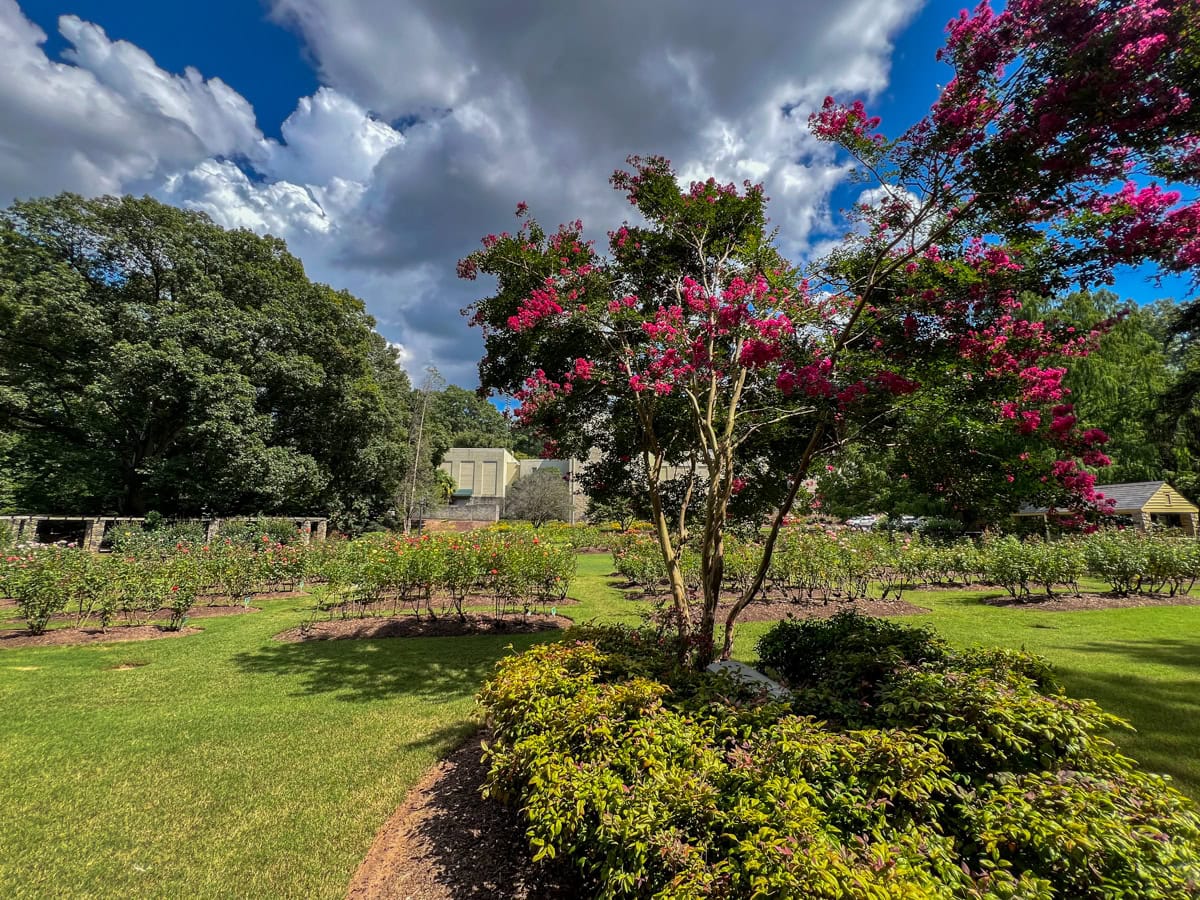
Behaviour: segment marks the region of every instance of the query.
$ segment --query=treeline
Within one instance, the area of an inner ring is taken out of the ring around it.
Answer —
[[[201,213],[176,209],[149,198],[61,196],[16,203],[0,214],[0,511],[49,511],[76,514],[327,514],[346,529],[395,517],[398,500],[416,465],[424,491],[436,488],[431,471],[444,448],[463,440],[513,444],[506,419],[489,404],[461,388],[439,386],[430,399],[416,390],[359,298],[312,281],[281,239],[218,227]],[[411,433],[415,406],[424,399],[429,429],[419,446]]]
[[[1068,370],[1065,382],[1079,423],[1104,430],[1110,439],[1103,449],[1112,464],[1091,469],[1099,485],[1126,482],[1166,480],[1195,502],[1200,495],[1200,305],[1163,300],[1142,305],[1107,291],[1075,293],[1052,300],[1023,295],[1021,315],[1033,321],[1059,322],[1083,334],[1099,329],[1098,347],[1086,356],[1074,356],[1057,362]],[[932,392],[918,403],[899,406],[887,420],[878,422],[878,440],[865,439],[829,463],[834,467],[819,478],[820,511],[843,516],[875,511],[950,516],[975,526],[1000,522],[1025,499],[1009,489],[996,463],[1006,456],[979,439],[978,417],[951,392]]]

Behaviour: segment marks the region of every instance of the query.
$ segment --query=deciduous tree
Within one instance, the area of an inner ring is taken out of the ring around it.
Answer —
[[[774,249],[760,186],[696,182],[682,189],[665,159],[635,158],[612,179],[645,220],[610,233],[608,256],[601,256],[576,221],[548,234],[519,206],[520,230],[485,238],[483,248],[460,262],[461,276],[495,275],[498,290],[475,305],[473,321],[484,328],[483,385],[520,398],[522,420],[538,424],[568,452],[599,444],[610,457],[640,455],[678,623],[702,664],[711,657],[723,580],[725,527],[738,503],[774,511],[759,573],[726,616],[723,653],[730,653],[736,617],[759,592],[781,524],[817,459],[827,459],[925,392],[936,393],[973,423],[1014,437],[1013,446],[1036,439],[1040,452],[961,461],[1009,484],[1021,479],[1049,502],[1085,508],[1103,505],[1088,467],[1105,464],[1103,431],[1081,427],[1063,388],[1064,367],[1049,362],[1091,351],[1103,328],[1084,333],[1020,316],[1022,292],[1052,295],[1067,285],[1103,282],[1117,265],[1151,260],[1169,269],[1187,268],[1200,256],[1200,207],[1135,177],[1200,181],[1200,150],[1191,94],[1198,83],[1196,10],[1188,5],[1150,0],[1120,7],[1094,0],[1016,0],[1000,15],[985,5],[951,23],[943,57],[956,71],[928,116],[891,141],[861,104],[829,100],[810,120],[814,134],[843,148],[876,191],[852,211],[854,231],[805,278]],[[705,488],[697,517],[703,591],[701,603],[690,604],[679,566],[679,534],[664,512],[663,473],[696,457]]]
[[[172,208],[148,198],[84,198],[68,194],[15,204],[0,215],[0,429],[17,440],[4,459],[16,480],[14,502],[27,510],[138,514],[150,509],[177,515],[247,513],[328,513],[347,526],[380,514],[392,503],[405,460],[408,379],[358,299],[307,279],[300,263],[279,239],[219,228],[201,214]]]

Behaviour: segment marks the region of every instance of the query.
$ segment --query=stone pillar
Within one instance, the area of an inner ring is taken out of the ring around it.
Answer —
[[[209,519],[205,524],[205,542],[210,544],[219,536],[221,523],[221,519],[217,518]]]
[[[1200,513],[1187,513],[1184,517],[1184,530],[1186,534],[1195,537],[1200,533]]]
[[[84,536],[82,544],[83,549],[92,552],[99,552],[105,532],[105,523],[103,519],[94,518],[85,520],[85,527]]]
[[[1151,514],[1140,510],[1137,518],[1139,530],[1143,532],[1150,532],[1152,525]]]
[[[311,536],[318,542],[323,542],[327,536],[327,519],[320,519],[316,521],[315,533]]]
[[[305,520],[299,523],[299,527],[301,542],[306,545],[310,544],[312,539],[312,522],[308,520]]]

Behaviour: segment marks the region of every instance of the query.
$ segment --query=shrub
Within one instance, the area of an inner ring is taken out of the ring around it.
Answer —
[[[866,700],[865,726],[843,731],[804,714],[805,693],[790,708],[713,674],[688,672],[675,666],[677,648],[649,633],[626,629],[585,628],[501,661],[479,695],[494,728],[495,743],[486,750],[487,793],[520,807],[535,858],[562,858],[580,871],[590,895],[605,898],[795,897],[828,898],[1024,898],[1076,900],[1196,897],[1200,880],[1200,819],[1189,802],[1158,777],[1140,773],[1100,735],[1116,721],[1091,704],[1055,694],[1043,662],[1010,651],[954,653],[926,631],[838,616],[832,623],[813,623],[812,633],[772,638],[785,669],[848,705]],[[845,664],[830,651],[836,635],[857,648]],[[890,660],[880,669],[867,661],[873,648]],[[794,657],[812,652],[815,660],[783,659],[785,645]],[[853,674],[875,681],[865,694]]]
[[[123,523],[105,535],[114,553],[143,556],[153,554],[171,554],[179,545],[203,544],[206,529],[199,523],[165,523],[160,517],[153,519],[148,518],[144,525],[136,523]]]
[[[881,682],[902,666],[942,661],[950,651],[947,644],[930,629],[905,627],[887,620],[866,617],[844,610],[828,620],[782,620],[759,640],[757,647],[761,665],[774,672],[787,684],[796,690],[806,692],[807,710],[816,715],[846,721],[858,718],[863,703],[873,699]]]
[[[45,551],[11,559],[6,567],[3,593],[17,601],[21,616],[25,619],[30,635],[40,635],[44,633],[52,617],[65,610],[70,597],[70,576],[62,562],[61,556],[64,551]]]

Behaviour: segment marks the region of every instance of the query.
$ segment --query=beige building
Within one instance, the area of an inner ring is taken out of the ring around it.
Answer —
[[[584,466],[600,459],[600,451],[592,450],[587,460],[569,459],[517,459],[503,448],[450,448],[443,457],[440,468],[452,478],[456,486],[450,506],[430,513],[430,518],[451,520],[496,521],[503,515],[508,492],[514,482],[539,470],[552,469],[559,471],[567,482],[572,496],[571,523],[582,520],[586,513],[588,499],[579,482]],[[685,467],[668,466],[663,469],[663,479],[687,477],[688,471]]]
[[[506,496],[508,487],[521,475],[521,463],[504,448],[451,448],[444,456],[439,468],[452,478],[456,486],[454,497],[455,501],[503,501]]]
[[[586,509],[586,497],[576,485],[583,463],[573,459],[532,459],[518,460],[503,448],[452,448],[446,452],[439,468],[448,474],[456,485],[449,508],[438,513],[438,517],[451,519],[484,516],[495,522],[503,513],[508,492],[514,482],[539,470],[552,469],[561,472],[570,487],[573,501],[572,521],[582,518]]]

